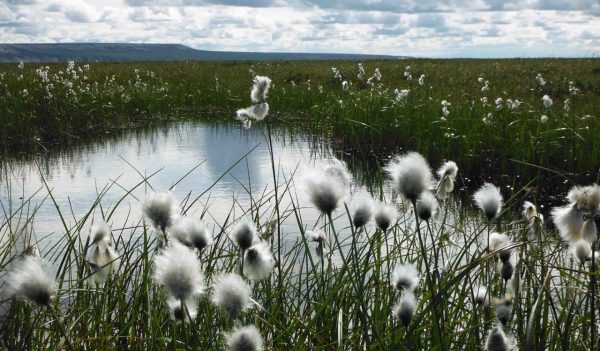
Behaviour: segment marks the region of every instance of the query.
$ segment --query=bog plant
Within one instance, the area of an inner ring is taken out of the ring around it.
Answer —
[[[271,139],[271,117],[294,106],[283,101],[301,84],[271,86],[273,79],[254,74],[251,100],[255,105],[231,115],[250,128],[265,123],[273,173],[273,186],[240,215],[231,214],[211,227],[191,213],[209,213],[200,202],[179,201],[171,192],[152,192],[139,201],[129,190],[123,198],[133,199],[144,215],[115,224],[112,213],[132,210],[120,200],[108,211],[100,206],[102,193],[87,215],[70,227],[64,219],[67,212],[57,203],[57,221],[64,223],[64,232],[57,242],[28,237],[22,227],[13,225],[26,207],[7,212],[0,226],[0,267],[5,274],[2,278],[3,321],[1,326],[2,346],[8,349],[227,349],[231,350],[306,349],[506,350],[512,348],[540,350],[597,349],[597,235],[600,212],[600,185],[576,186],[568,193],[567,204],[550,211],[556,230],[545,222],[532,197],[523,202],[524,189],[502,193],[504,189],[478,179],[481,188],[472,195],[475,204],[460,201],[453,192],[460,178],[458,170],[470,167],[467,163],[444,160],[451,155],[437,155],[442,164],[435,177],[427,157],[415,151],[396,154],[378,169],[367,193],[343,161],[334,160],[309,172],[301,179],[278,177]],[[402,83],[415,85],[399,102],[384,85],[388,76],[382,67],[368,79],[364,65],[332,69],[331,92],[305,89],[297,95],[305,107],[317,102],[334,115],[334,128],[369,141],[372,136],[360,120],[370,112],[389,104],[396,113],[409,107],[421,125],[430,119],[417,113],[414,94],[430,95],[424,86],[435,83],[434,74],[427,73],[427,80],[410,66],[405,68]],[[475,127],[459,122],[462,107],[446,102],[439,117],[439,102],[431,106],[437,125],[445,125],[449,133],[469,133],[486,128],[483,122]],[[512,97],[510,106],[480,106],[476,110],[512,111],[491,118],[515,118],[522,104]],[[322,216],[313,224],[302,220],[307,205],[315,208]],[[387,113],[376,114],[369,126],[387,125]],[[68,81],[81,80],[75,64],[68,64]],[[544,92],[550,82],[538,75],[535,94]],[[285,218],[295,221],[297,229],[284,232],[281,225]],[[477,92],[494,90],[494,79],[490,78]],[[222,78],[214,88],[224,95]],[[543,98],[545,111],[556,107]],[[336,99],[343,94],[351,95],[340,104]],[[299,191],[306,195],[307,203],[299,201]],[[282,198],[289,198],[290,205],[281,206]],[[422,130],[410,129],[414,135],[423,135]],[[25,226],[36,217],[26,215]],[[412,73],[421,78],[412,83]],[[579,152],[574,144],[571,156]]]

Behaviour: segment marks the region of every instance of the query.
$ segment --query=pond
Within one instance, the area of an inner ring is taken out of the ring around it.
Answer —
[[[234,219],[248,211],[251,205],[268,195],[273,189],[273,172],[266,133],[259,129],[245,130],[238,125],[195,121],[187,121],[148,130],[134,130],[87,144],[73,147],[63,151],[31,156],[26,159],[10,160],[3,163],[0,186],[0,198],[6,215],[16,213],[10,220],[12,227],[24,227],[27,218],[34,217],[30,224],[36,239],[63,235],[65,227],[53,202],[58,206],[68,228],[73,228],[93,207],[101,193],[100,203],[91,214],[96,218],[108,214],[121,198],[125,197],[109,221],[113,229],[137,226],[141,217],[141,202],[146,192],[172,190],[185,209],[201,195],[186,214],[194,216],[201,216],[217,230],[230,214]],[[279,183],[284,185],[296,173],[331,157],[326,148],[312,148],[309,139],[280,132],[273,135],[273,152]],[[315,222],[319,214],[309,209],[303,213],[305,223]],[[283,224],[299,231],[295,221]],[[92,221],[88,220],[82,231],[86,233]]]

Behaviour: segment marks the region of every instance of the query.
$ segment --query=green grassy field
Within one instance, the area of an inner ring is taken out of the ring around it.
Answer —
[[[41,65],[28,64],[21,70],[15,65],[1,65],[0,94],[0,135],[5,156],[25,150],[50,148],[79,140],[85,140],[128,128],[151,125],[182,118],[201,118],[232,122],[236,109],[250,105],[248,90],[253,74],[267,75],[274,80],[269,99],[271,110],[270,117],[275,127],[300,128],[317,137],[323,137],[350,157],[369,162],[367,170],[394,152],[403,149],[418,150],[435,164],[450,158],[461,164],[462,175],[486,174],[489,179],[509,182],[516,187],[524,185],[534,178],[541,183],[534,190],[544,193],[566,179],[571,183],[593,181],[600,166],[600,123],[597,110],[600,103],[600,59],[534,59],[528,60],[422,60],[365,62],[365,78],[359,80],[357,62],[323,62],[217,63],[195,62],[106,64],[76,65],[69,75],[64,64],[43,66],[44,73],[35,72]],[[367,81],[377,67],[383,77],[371,86]],[[401,101],[396,101],[395,89],[409,89],[409,94]],[[450,103],[448,116],[442,120],[442,104],[444,100]],[[546,109],[541,100],[547,94],[554,102]],[[516,109],[509,109],[507,99],[522,102]],[[405,66],[411,66],[412,81],[404,78]],[[341,77],[335,78],[330,67],[338,68]],[[342,80],[349,81],[349,91],[343,91]],[[501,110],[496,110],[496,98],[502,98]],[[485,92],[480,77],[490,82]],[[535,79],[538,74],[543,75],[544,86]],[[564,110],[564,99],[569,99],[569,111]],[[569,81],[576,90],[576,95],[571,94]],[[547,115],[547,123],[541,123],[542,115]],[[420,75],[425,75],[423,85],[419,84]]]
[[[47,350],[73,345],[72,349],[224,349],[226,333],[243,324],[258,327],[266,349],[309,350],[355,349],[432,350],[484,350],[488,332],[504,318],[503,330],[514,347],[530,350],[597,349],[597,269],[594,256],[583,263],[571,253],[577,242],[563,241],[552,226],[518,216],[524,196],[540,207],[549,203],[535,200],[541,194],[565,204],[566,190],[580,182],[591,183],[598,172],[600,79],[600,60],[417,61],[365,62],[366,77],[359,81],[356,62],[224,63],[96,64],[78,71],[73,87],[63,78],[52,79],[51,98],[35,67],[1,66],[5,72],[0,87],[1,132],[7,154],[35,145],[51,148],[51,144],[179,118],[209,118],[234,122],[235,110],[251,105],[249,90],[254,73],[271,77],[274,83],[268,98],[271,114],[252,128],[302,129],[344,152],[346,160],[366,160],[358,178],[369,184],[372,196],[394,206],[399,214],[385,232],[371,225],[359,230],[351,223],[355,200],[346,199],[332,214],[310,224],[304,219],[295,184],[299,180],[276,177],[276,155],[272,155],[274,185],[270,192],[254,200],[247,213],[279,262],[266,280],[247,280],[252,292],[253,306],[232,321],[211,302],[211,287],[194,304],[199,313],[184,325],[172,318],[164,292],[153,278],[153,259],[163,251],[157,244],[161,235],[146,218],[129,218],[125,224],[112,221],[114,211],[132,211],[126,200],[101,208],[100,201],[72,226],[65,224],[70,208],[57,205],[57,221],[64,223],[64,235],[54,246],[43,246],[42,255],[53,267],[58,286],[54,297],[40,306],[3,296],[2,346],[12,350]],[[454,194],[440,204],[439,215],[429,220],[415,219],[413,204],[384,192],[386,174],[378,167],[388,163],[388,156],[407,149],[420,151],[434,168],[447,158],[456,161],[460,169],[457,187],[471,179],[479,185],[488,178],[511,194],[497,218],[490,221]],[[240,250],[228,236],[239,218],[230,218],[213,228],[214,244],[196,253],[209,287],[221,273],[241,271]],[[120,264],[102,285],[90,283],[89,254],[94,250],[87,235],[93,218],[106,220],[112,228],[108,241],[118,254]],[[21,245],[27,242],[28,202],[5,215],[0,226],[0,271],[7,272],[19,264]],[[396,289],[392,271],[402,263],[413,263],[420,275],[414,294],[416,301],[414,316],[406,326],[393,314],[395,304],[409,292]],[[513,274],[507,279],[499,251],[488,250],[486,239],[493,230],[509,236]],[[318,258],[307,230],[323,230],[331,260]],[[575,207],[589,224],[600,217],[599,199],[591,199],[592,209]],[[486,286],[494,302],[476,304],[478,286]],[[297,222],[297,230],[281,233],[278,225],[286,217]],[[189,210],[196,195],[178,201],[180,215]],[[395,89],[410,89],[405,99],[396,99]],[[366,82],[378,66],[382,79]],[[506,99],[523,101],[518,108],[509,108]],[[597,239],[588,233],[590,250],[597,248]],[[541,98],[548,94],[554,105],[545,108]],[[405,66],[411,65],[412,80],[404,79]],[[288,249],[282,249],[283,238],[294,238]],[[50,76],[66,67],[50,66]],[[447,117],[442,110],[442,100],[449,102]],[[331,65],[340,70],[341,78],[333,76]],[[563,108],[565,98],[570,99],[568,112]],[[502,97],[501,109],[497,109],[495,99]],[[291,206],[278,206],[284,197]],[[139,188],[152,180],[140,179]],[[546,84],[535,80],[540,72]],[[488,79],[490,91],[481,91]],[[3,291],[12,281],[3,279]],[[350,83],[347,90],[342,87],[342,80]],[[542,187],[560,182],[562,187]],[[532,237],[533,226],[540,230]]]

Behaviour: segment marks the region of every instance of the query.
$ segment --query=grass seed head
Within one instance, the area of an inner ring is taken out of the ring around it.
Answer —
[[[248,218],[244,218],[235,225],[231,232],[231,237],[241,250],[245,250],[249,249],[254,243],[257,239],[257,229],[255,224]]]
[[[264,242],[258,242],[246,251],[244,258],[244,262],[243,273],[254,280],[262,280],[268,277],[275,265],[275,261],[268,245]]]
[[[251,325],[249,326],[237,327],[230,333],[226,335],[226,341],[229,351],[259,351],[263,350],[263,343],[262,338],[258,330],[255,326]]]
[[[557,228],[562,239],[566,241],[575,241],[581,238],[581,232],[584,220],[583,215],[577,208],[576,204],[569,204],[564,206],[555,208],[552,211],[552,218],[554,223]]]
[[[397,266],[392,276],[393,286],[397,289],[401,291],[412,291],[418,284],[420,280],[419,272],[418,272],[416,267],[412,264],[402,264]]]
[[[189,217],[179,217],[169,229],[169,234],[170,234],[181,243],[189,247],[195,247],[200,251],[212,243],[212,235],[201,220]]]
[[[386,204],[382,202],[378,202],[376,206],[374,218],[377,225],[381,230],[385,232],[393,223],[395,221],[398,214],[395,206],[390,204]]]
[[[503,331],[501,326],[499,325],[490,330],[486,340],[486,351],[509,351],[509,346],[507,338]]]
[[[485,183],[473,196],[475,203],[484,213],[489,221],[495,218],[500,212],[502,208],[503,200],[502,196],[500,192],[499,188],[490,183]]]
[[[7,278],[8,288],[8,295],[12,297],[22,298],[34,304],[42,306],[49,306],[52,299],[56,292],[56,283],[46,263],[41,257],[25,255],[17,262],[15,267],[9,274]]]
[[[355,196],[352,202],[353,211],[352,212],[352,217],[353,223],[356,228],[360,228],[366,225],[371,219],[373,215],[373,200],[369,194],[365,192],[361,192]]]
[[[264,102],[267,98],[268,92],[270,88],[272,82],[270,78],[265,76],[254,76],[254,83],[251,92],[251,98],[252,102],[257,103]]]
[[[438,206],[437,201],[434,195],[429,191],[423,191],[417,199],[416,206],[417,214],[420,219],[427,221],[434,215],[437,210]]]
[[[423,156],[415,152],[410,152],[405,154],[396,156],[384,169],[392,179],[395,189],[407,199],[414,203],[423,191],[427,190],[432,185],[432,174],[429,166]]]
[[[230,273],[218,277],[214,285],[214,289],[212,299],[213,304],[221,308],[232,320],[237,319],[242,312],[249,307],[251,295],[251,290],[250,288],[243,278],[236,274]]]
[[[400,322],[402,326],[406,327],[411,321],[414,315],[417,305],[416,299],[413,293],[409,291],[405,291],[402,295],[399,301],[394,308],[394,314]]]
[[[172,192],[161,192],[163,193],[154,192],[147,195],[143,201],[142,206],[143,212],[153,225],[157,229],[164,233],[169,226],[171,226],[179,211],[176,202],[176,200]]]
[[[204,290],[204,278],[201,269],[200,263],[192,250],[176,241],[171,241],[167,247],[158,255],[154,259],[154,280],[161,286],[165,288],[172,298],[179,300],[186,300],[200,295]]]

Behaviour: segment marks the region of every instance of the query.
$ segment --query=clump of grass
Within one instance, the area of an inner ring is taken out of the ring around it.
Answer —
[[[51,328],[34,306],[12,298],[23,294],[1,296],[7,312],[1,328],[3,346],[9,349],[59,349],[65,343],[87,349],[139,348],[144,349],[208,349],[227,345],[230,349],[280,349],[296,345],[314,350],[348,346],[378,349],[458,349],[505,348],[505,334],[514,334],[518,344],[539,350],[549,345],[587,349],[596,346],[595,314],[596,288],[595,247],[598,235],[592,231],[600,215],[598,185],[575,189],[568,195],[569,204],[553,213],[560,235],[544,225],[533,211],[527,211],[525,220],[516,220],[509,211],[520,207],[514,194],[504,202],[500,189],[489,185],[474,199],[487,217],[482,220],[465,202],[459,207],[453,200],[449,181],[458,179],[452,166],[434,178],[426,158],[417,153],[407,153],[392,160],[387,168],[391,183],[379,172],[370,186],[381,202],[374,212],[377,228],[362,217],[350,211],[346,199],[353,178],[343,162],[334,162],[307,180],[308,198],[326,220],[323,224],[303,222],[304,205],[298,199],[292,177],[277,177],[268,119],[266,123],[273,170],[273,187],[242,216],[229,216],[215,227],[212,246],[196,250],[182,244],[192,231],[208,241],[202,225],[178,225],[204,193],[184,207],[168,194],[152,195],[141,204],[149,223],[142,217],[111,226],[120,232],[113,247],[120,262],[102,284],[89,285],[88,245],[82,242],[82,230],[90,224],[93,212],[109,218],[115,211],[131,211],[120,199],[107,215],[100,205],[102,193],[88,213],[73,226],[67,225],[59,205],[57,219],[64,224],[63,236],[39,253],[57,269],[56,286],[28,298],[43,307],[60,301],[60,311],[49,309],[58,328]],[[409,107],[415,113],[419,97],[428,100],[431,92],[423,88],[399,102],[388,94],[384,85],[387,74],[375,74],[367,80],[364,66],[359,65],[358,82],[341,88],[338,81],[355,79],[352,65],[333,72],[332,93],[316,92],[299,82],[271,91],[269,100],[279,102],[278,111],[294,111],[298,102],[284,102],[287,90],[305,88],[294,96],[307,106],[317,102],[335,117],[323,130],[340,130],[363,140],[373,140],[376,123],[391,128],[384,108],[390,104],[395,113]],[[422,124],[435,117],[436,124],[476,136],[485,126],[472,126],[456,114],[473,117],[455,102],[445,104],[441,121],[438,102],[427,115],[416,113],[418,122],[392,121],[398,125],[405,123],[406,131],[384,133],[384,137],[407,134],[410,138],[421,138]],[[12,225],[11,219],[21,215],[23,207],[7,214],[0,228],[0,268],[22,272],[39,271],[19,268],[18,243],[23,232]],[[563,238],[590,240],[591,256],[575,267]],[[513,100],[509,107],[495,107],[499,124],[508,136],[519,105]],[[214,85],[214,104],[228,106],[223,79]],[[278,227],[277,245],[271,245],[257,234],[274,224]],[[257,76],[252,101],[264,101],[267,89]],[[295,219],[298,230],[282,233],[281,224],[285,218]],[[92,247],[108,238],[106,228],[92,236]],[[436,185],[444,185],[444,202],[434,198]],[[321,264],[314,259],[310,240],[316,240]],[[223,285],[222,277],[237,271],[242,274]],[[414,70],[407,68],[402,83],[410,84]],[[74,64],[67,67],[71,79],[79,75]],[[500,154],[509,152],[502,143],[494,140]],[[551,84],[545,81],[535,92],[546,92]],[[389,188],[403,196],[389,201]],[[507,237],[492,236],[492,224]],[[537,236],[520,235],[536,226]],[[491,269],[495,259],[500,258],[501,270]],[[396,266],[405,267],[393,276],[390,268]],[[324,266],[325,243],[330,263]],[[398,328],[391,316],[396,316],[404,328]],[[290,205],[281,206],[282,198],[290,198]],[[367,98],[367,106],[357,103],[358,98]],[[338,94],[350,95],[339,104]],[[489,296],[499,296],[492,307]],[[460,162],[462,169],[471,167],[468,162]],[[426,281],[419,285],[419,271]],[[375,117],[365,124],[367,115]],[[319,127],[313,119],[308,125]]]

